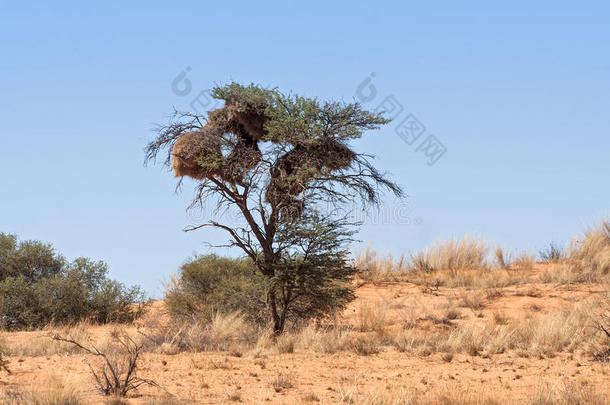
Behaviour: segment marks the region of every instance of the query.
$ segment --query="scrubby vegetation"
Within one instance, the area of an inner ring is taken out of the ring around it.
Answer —
[[[211,322],[218,313],[225,315],[233,312],[240,311],[249,319],[257,323],[264,323],[266,318],[265,308],[266,284],[266,279],[258,273],[251,259],[247,258],[225,258],[214,255],[206,255],[194,257],[181,266],[179,274],[169,283],[165,299],[170,315],[175,319],[185,318]]]
[[[343,293],[356,293],[359,299],[333,301],[336,278],[323,293],[308,297],[303,306],[321,298],[323,308],[342,308],[334,317],[325,309],[322,316],[300,317],[280,334],[265,326],[269,319],[263,304],[270,281],[260,275],[250,258],[229,259],[213,255],[194,257],[184,264],[168,288],[165,301],[154,303],[155,315],[104,334],[93,324],[83,322],[65,327],[51,326],[40,332],[15,332],[28,335],[28,339],[1,341],[0,348],[13,374],[1,373],[9,380],[25,369],[20,358],[59,359],[85,353],[75,342],[90,350],[89,359],[98,378],[86,386],[107,394],[142,383],[138,393],[144,403],[183,403],[186,390],[219,402],[275,401],[289,402],[296,397],[307,403],[326,402],[375,404],[406,403],[438,404],[515,402],[514,395],[519,392],[519,403],[544,404],[607,404],[608,390],[605,380],[610,372],[610,279],[607,259],[610,237],[605,223],[573,242],[560,259],[536,263],[532,254],[499,252],[481,239],[454,240],[445,244],[439,242],[425,252],[396,259],[368,250],[354,258],[351,271],[359,270],[353,281],[349,272],[344,282],[352,286]],[[65,398],[72,403],[85,403],[86,392],[63,387],[57,389],[25,388],[21,390],[10,387],[1,399],[16,404],[46,404],[52,398]],[[170,388],[166,394],[127,373],[137,360],[144,375]],[[475,393],[467,393],[462,386],[479,381],[503,394],[478,389]],[[118,384],[105,385],[104,371],[111,380],[115,368]],[[315,374],[320,385],[305,386],[303,382]],[[299,291],[307,283],[291,285],[291,291]],[[116,336],[121,336],[128,346],[117,345]],[[48,336],[65,336],[63,341],[51,340]],[[102,354],[107,355],[112,365],[105,365]],[[171,396],[180,391],[183,398]]]
[[[535,255],[527,252],[516,254],[497,247],[491,257],[491,246],[481,238],[465,237],[461,239],[440,240],[424,251],[412,254],[409,259],[402,255],[397,261],[391,256],[381,257],[369,249],[355,255],[354,264],[358,270],[358,278],[363,282],[381,283],[394,281],[407,281],[433,288],[441,286],[452,287],[482,288],[504,286],[532,281],[532,271],[536,263]],[[544,271],[536,276],[536,280],[543,283],[559,283],[564,284],[588,282],[603,282],[610,279],[610,223],[606,220],[598,227],[590,230],[581,238],[576,238],[571,244],[569,252],[565,252],[554,243],[541,252],[542,261],[549,265]]]
[[[52,323],[73,323],[86,319],[96,323],[118,322],[129,322],[141,315],[143,309],[144,295],[139,287],[127,288],[122,284],[107,277],[108,269],[105,263],[84,258],[78,258],[70,262],[55,252],[52,246],[38,241],[19,241],[15,235],[0,234],[0,327],[7,329],[15,329],[39,327]]]

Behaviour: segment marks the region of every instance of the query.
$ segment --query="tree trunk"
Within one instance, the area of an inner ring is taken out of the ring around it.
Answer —
[[[278,314],[275,292],[276,291],[270,290],[267,295],[267,305],[272,317],[274,326],[274,334],[278,335],[282,333],[284,326],[284,318]]]

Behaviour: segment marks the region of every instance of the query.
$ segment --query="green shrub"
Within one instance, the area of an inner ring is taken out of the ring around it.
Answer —
[[[226,314],[237,311],[242,311],[250,321],[261,322],[266,321],[265,308],[266,280],[258,271],[251,259],[237,259],[225,258],[214,255],[204,255],[194,257],[183,265],[180,270],[179,280],[169,287],[166,293],[166,303],[171,317],[201,317],[206,320],[211,320],[216,313]]]
[[[263,276],[250,258],[225,258],[213,254],[196,256],[188,261],[181,267],[178,277],[167,288],[165,299],[170,315],[175,319],[193,318],[210,322],[219,313],[225,315],[237,312],[243,313],[248,321],[261,324],[271,321],[266,305],[268,291],[274,291],[281,310],[287,307],[286,316],[292,323],[314,318],[319,318],[332,313],[334,310],[344,308],[345,304],[353,299],[353,294],[349,279],[355,269],[345,266],[343,257],[330,257],[323,255],[311,256],[308,261],[288,257],[276,268],[276,276],[272,278]],[[282,301],[289,300],[290,307]]]
[[[25,241],[20,243],[15,236],[0,233],[0,327],[12,329],[40,327],[50,322],[61,323],[73,323],[85,319],[95,322],[104,323],[112,321],[121,322],[130,321],[139,316],[143,310],[144,294],[139,287],[126,288],[123,284],[107,278],[108,269],[105,263],[82,258],[69,262],[55,252],[52,246],[36,241]]]

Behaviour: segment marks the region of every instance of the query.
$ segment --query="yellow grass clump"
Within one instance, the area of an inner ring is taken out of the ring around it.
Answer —
[[[374,284],[391,281],[399,281],[404,274],[408,271],[407,265],[407,261],[403,255],[396,261],[392,255],[380,256],[368,246],[363,252],[358,252],[353,260],[353,264],[358,270],[358,274],[359,278],[366,282],[370,282]]]
[[[582,271],[586,277],[590,279],[601,276],[606,277],[610,271],[610,222],[606,219],[599,227],[586,232],[584,240],[575,242],[571,245],[570,259],[577,263],[573,264]]]
[[[82,393],[77,390],[72,384],[68,384],[57,379],[53,379],[45,382],[32,389],[24,389],[26,388],[15,389],[11,388],[0,390],[0,403],[4,405],[78,405],[85,404]]]
[[[490,246],[482,239],[467,236],[461,239],[440,240],[436,242],[428,249],[412,256],[412,263],[415,270],[430,272],[437,270],[451,270],[474,269],[488,268],[488,257],[490,250]]]

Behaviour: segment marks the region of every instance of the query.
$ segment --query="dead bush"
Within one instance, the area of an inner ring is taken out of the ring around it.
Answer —
[[[68,337],[68,338],[57,335],[53,336],[53,340],[70,344],[75,346],[87,353],[100,358],[103,360],[101,368],[94,368],[88,360],[88,364],[96,383],[96,388],[104,395],[109,396],[124,397],[130,392],[145,384],[161,388],[155,381],[140,378],[136,376],[137,363],[142,350],[142,345],[133,340],[130,336],[115,331],[112,335],[112,343],[115,345],[114,350],[106,352],[102,352],[93,344],[84,344]]]
[[[557,263],[562,260],[563,260],[565,256],[563,248],[558,245],[557,243],[552,241],[549,246],[543,249],[538,253],[543,263]]]

